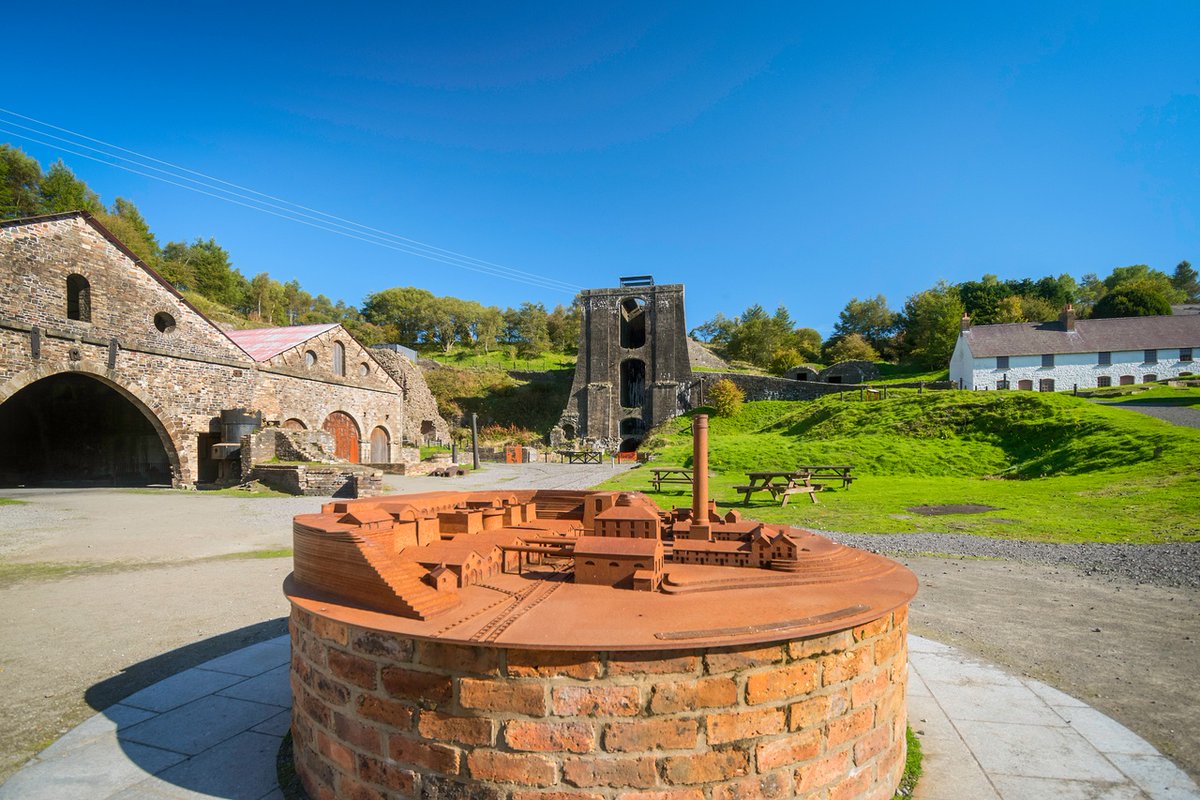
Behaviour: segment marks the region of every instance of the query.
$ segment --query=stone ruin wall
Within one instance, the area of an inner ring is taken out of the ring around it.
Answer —
[[[312,798],[467,798],[483,800],[738,800],[749,798],[820,800],[889,800],[904,767],[907,605],[852,629],[774,644],[730,648],[644,652],[531,651],[422,641],[313,614],[293,603],[291,616],[294,755],[297,771]]]
[[[439,443],[447,444],[451,441],[449,427],[438,411],[436,400],[428,387],[420,367],[401,354],[381,348],[372,348],[369,352],[405,391],[405,440],[410,443],[423,443],[422,429],[423,423],[432,423],[434,430],[432,438]]]
[[[61,215],[37,222],[0,224],[0,402],[36,380],[65,372],[84,372],[112,386],[152,415],[151,423],[170,444],[167,448],[175,486],[191,485],[198,479],[201,441],[218,432],[217,418],[221,409],[244,408],[262,412],[268,421],[301,420],[309,430],[318,430],[329,413],[342,410],[360,426],[360,451],[365,459],[370,452],[370,431],[381,426],[388,432],[393,459],[402,455],[402,439],[429,417],[447,433],[419,370],[410,365],[398,368],[418,406],[406,408],[397,383],[373,369],[368,376],[357,376],[356,369],[366,351],[383,365],[391,353],[363,349],[342,332],[347,345],[347,377],[328,375],[328,358],[309,370],[287,358],[258,365],[208,321],[79,215]],[[91,322],[66,318],[66,275],[83,274],[90,284]],[[154,314],[167,311],[175,320],[175,330],[161,332],[154,326]],[[34,356],[32,327],[39,327],[39,351]],[[110,340],[119,343],[110,368]],[[331,347],[331,340],[313,346]]]

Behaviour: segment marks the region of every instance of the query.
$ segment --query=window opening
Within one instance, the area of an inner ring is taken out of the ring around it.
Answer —
[[[646,337],[646,323],[645,304],[643,299],[631,297],[621,301],[620,312],[620,333],[621,347],[629,349],[639,348],[645,345]]]
[[[91,322],[91,308],[90,285],[88,281],[84,276],[77,274],[71,274],[66,278],[67,294],[67,315],[68,319],[86,322]]]

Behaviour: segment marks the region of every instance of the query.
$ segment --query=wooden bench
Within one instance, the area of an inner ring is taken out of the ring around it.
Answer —
[[[812,503],[817,504],[816,493],[824,488],[824,484],[814,484],[803,475],[793,472],[759,472],[757,473],[747,473],[751,484],[733,487],[735,491],[742,493],[744,504],[749,504],[752,494],[759,492],[769,492],[774,500],[781,500],[781,507],[786,506],[792,494],[808,494]]]
[[[832,481],[841,481],[843,489],[848,489],[855,478],[851,475],[852,465],[803,465],[796,468],[796,475],[810,481],[814,479],[820,479]]]
[[[654,491],[661,491],[662,484],[667,483],[671,483],[691,485],[693,482],[694,471],[686,468],[653,468],[651,482]]]

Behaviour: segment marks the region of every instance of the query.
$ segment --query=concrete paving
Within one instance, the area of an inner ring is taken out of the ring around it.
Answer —
[[[65,798],[128,800],[272,800],[283,797],[275,778],[276,755],[290,723],[289,640],[284,636],[245,648],[180,673],[129,696],[70,731],[0,786],[0,800],[61,800]],[[1198,785],[1144,740],[1089,706],[1037,681],[1016,677],[937,642],[910,635],[909,723],[921,740],[926,760],[916,800],[1047,800],[1200,800]]]

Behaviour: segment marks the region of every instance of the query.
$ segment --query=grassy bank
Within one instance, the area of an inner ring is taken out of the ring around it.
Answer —
[[[920,394],[896,391],[886,400],[850,403],[831,396],[815,402],[749,402],[735,418],[710,420],[711,494],[724,506],[747,508],[759,519],[848,532],[959,532],[1029,540],[1139,542],[1200,541],[1200,471],[1195,454],[1200,446],[1200,432],[1061,394],[942,392]],[[732,487],[746,482],[747,471],[792,469],[796,464],[854,464],[854,488],[826,490],[814,505],[801,495],[783,509],[760,493],[747,507]],[[662,465],[690,463],[689,421],[678,418],[661,427],[648,441]],[[924,517],[908,510],[919,505],[968,504],[995,506],[996,512]],[[607,484],[649,491],[649,470],[633,470]],[[665,506],[686,504],[687,492],[667,490],[656,499]]]

